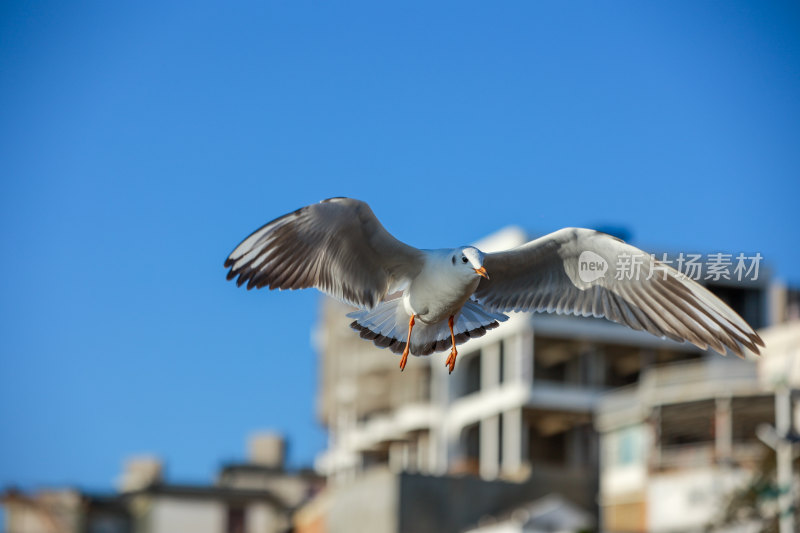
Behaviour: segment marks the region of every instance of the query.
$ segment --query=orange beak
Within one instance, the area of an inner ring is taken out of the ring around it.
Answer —
[[[482,265],[479,269],[474,269],[476,273],[488,280],[490,279],[488,274],[486,270]]]

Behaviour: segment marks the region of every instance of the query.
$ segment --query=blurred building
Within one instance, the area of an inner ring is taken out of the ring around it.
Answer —
[[[519,519],[543,501],[560,501],[564,524],[579,515],[589,520],[581,526],[609,531],[645,531],[657,522],[702,527],[709,513],[669,516],[669,499],[662,506],[655,499],[687,493],[690,504],[699,506],[741,479],[765,450],[755,437],[755,426],[774,419],[773,403],[769,390],[759,384],[755,363],[700,350],[691,345],[664,340],[604,320],[543,314],[515,314],[498,328],[461,346],[455,372],[449,376],[444,363],[447,353],[411,358],[404,372],[398,370],[399,358],[359,338],[348,326],[347,306],[324,298],[316,340],[320,357],[321,380],[317,408],[330,437],[328,447],[318,458],[316,466],[331,481],[322,496],[297,514],[297,531],[429,532],[433,531],[536,531],[534,523]],[[721,280],[707,285],[757,329],[792,316],[795,293],[773,287],[764,268],[756,281]],[[508,248],[530,240],[524,232],[511,227],[476,245],[486,251]]]
[[[290,531],[292,513],[321,487],[322,479],[310,472],[289,472],[284,469],[284,439],[275,434],[260,434],[251,439],[249,461],[227,464],[221,468],[215,483],[210,485],[191,485],[170,483],[164,479],[161,461],[151,457],[140,457],[127,461],[115,494],[93,495],[70,489],[41,491],[31,494],[10,490],[1,495],[6,516],[5,533],[279,533]]]
[[[597,408],[596,427],[601,436],[600,487],[600,503],[604,529],[611,531],[688,531],[713,521],[732,490],[743,483],[760,463],[766,449],[756,436],[757,425],[774,420],[774,397],[759,384],[756,365],[749,361],[725,360],[720,358],[694,361],[646,369],[638,383],[618,390],[603,397]]]

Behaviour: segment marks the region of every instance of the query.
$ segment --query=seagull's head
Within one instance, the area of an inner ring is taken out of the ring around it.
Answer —
[[[461,271],[468,272],[474,275],[476,274],[489,280],[487,272],[483,265],[485,254],[476,248],[469,246],[454,250],[451,256],[451,261],[453,265]]]

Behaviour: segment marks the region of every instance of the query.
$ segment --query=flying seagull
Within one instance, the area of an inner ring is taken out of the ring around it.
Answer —
[[[347,315],[355,320],[350,326],[376,345],[402,354],[399,368],[404,370],[409,354],[424,355],[451,349],[446,364],[452,373],[457,358],[457,345],[484,334],[508,318],[509,311],[534,311],[600,317],[661,337],[684,341],[725,354],[727,348],[742,358],[744,347],[757,354],[763,342],[756,332],[728,306],[701,285],[622,240],[594,230],[568,227],[503,252],[485,253],[472,246],[431,250],[416,249],[396,239],[383,227],[366,202],[348,198],[332,198],[302,208],[271,221],[247,237],[231,253],[223,265],[230,269],[226,277],[247,288],[294,289],[314,287],[360,310]],[[649,276],[616,276],[617,267],[637,256],[642,272],[656,273]]]

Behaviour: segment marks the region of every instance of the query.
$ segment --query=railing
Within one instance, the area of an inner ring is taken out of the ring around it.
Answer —
[[[757,381],[757,370],[756,365],[743,361],[728,361],[723,359],[718,361],[702,361],[678,362],[646,370],[642,382],[643,387],[657,388],[681,385],[681,386],[694,383],[704,385],[715,382],[748,381]]]
[[[741,389],[753,390],[759,388],[756,365],[745,361],[718,360],[679,362],[647,369],[639,383],[619,388],[604,394],[602,398],[602,411],[607,412],[630,409],[632,405],[643,405],[648,400],[654,404],[675,401],[688,401],[713,397],[720,393],[734,394]]]
[[[703,467],[710,465],[720,458],[716,456],[714,442],[705,442],[701,443],[665,446],[661,448],[658,460],[654,462],[653,466],[658,469],[666,470]],[[754,442],[749,443],[743,442],[734,444],[730,455],[740,464],[745,463],[754,463],[761,459],[765,451],[763,446]]]

